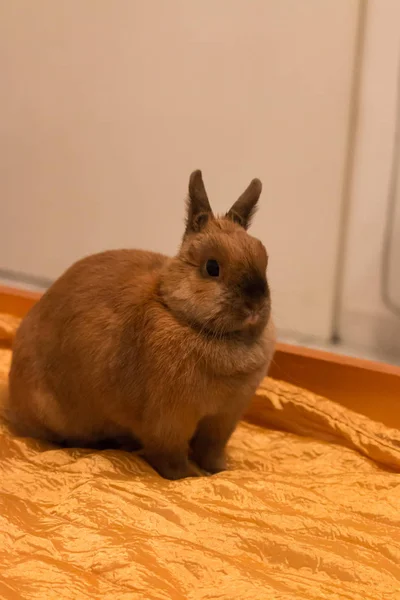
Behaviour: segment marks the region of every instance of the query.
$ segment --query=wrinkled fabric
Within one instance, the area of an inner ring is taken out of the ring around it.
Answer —
[[[244,421],[240,424],[229,445],[229,471],[217,475],[174,482],[163,480],[138,456],[119,451],[64,450],[42,442],[14,437],[3,424],[0,428],[0,599],[157,599],[322,600],[326,599],[371,600],[400,598],[400,434],[332,402],[282,382],[264,380]],[[0,395],[7,393],[7,375],[11,357],[8,343],[18,322],[0,318]]]

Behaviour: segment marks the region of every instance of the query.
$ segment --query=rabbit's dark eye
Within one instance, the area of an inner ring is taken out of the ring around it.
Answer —
[[[220,269],[219,265],[217,261],[213,259],[211,259],[207,261],[206,266],[206,270],[208,275],[212,277],[218,277]]]

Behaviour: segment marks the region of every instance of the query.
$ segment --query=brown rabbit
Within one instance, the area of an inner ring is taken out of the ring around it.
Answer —
[[[175,258],[138,250],[114,250],[90,256],[76,263],[54,283],[23,321],[16,336],[10,376],[10,391],[6,417],[19,434],[71,445],[92,446],[106,439],[128,438],[139,443],[148,462],[165,478],[177,479],[197,474],[188,461],[190,456],[204,471],[215,473],[225,469],[225,445],[268,368],[274,349],[274,334],[270,314],[270,295],[266,277],[267,255],[263,244],[246,232],[261,192],[261,182],[255,179],[223,218],[214,217],[199,170],[190,177],[186,229],[179,252]]]

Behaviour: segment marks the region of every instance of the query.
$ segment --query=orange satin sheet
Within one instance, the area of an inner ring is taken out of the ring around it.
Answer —
[[[0,424],[0,599],[158,599],[278,600],[325,599],[372,600],[400,598],[400,432],[370,420],[339,405],[287,384],[267,379],[260,388],[245,421],[240,424],[229,445],[229,472],[171,483],[160,478],[139,457],[122,452],[57,449],[45,443],[14,437]],[[8,347],[19,320],[0,314],[0,394],[5,394],[11,353]]]

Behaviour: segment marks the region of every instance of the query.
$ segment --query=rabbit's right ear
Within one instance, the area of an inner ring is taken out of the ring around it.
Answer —
[[[196,170],[191,174],[189,184],[189,192],[187,202],[186,234],[193,232],[198,232],[207,224],[208,220],[214,217],[208,198],[200,170]]]
[[[253,179],[247,188],[239,198],[233,205],[226,215],[226,216],[247,230],[251,223],[251,220],[256,210],[257,203],[259,199],[262,189],[262,185],[260,179]]]

